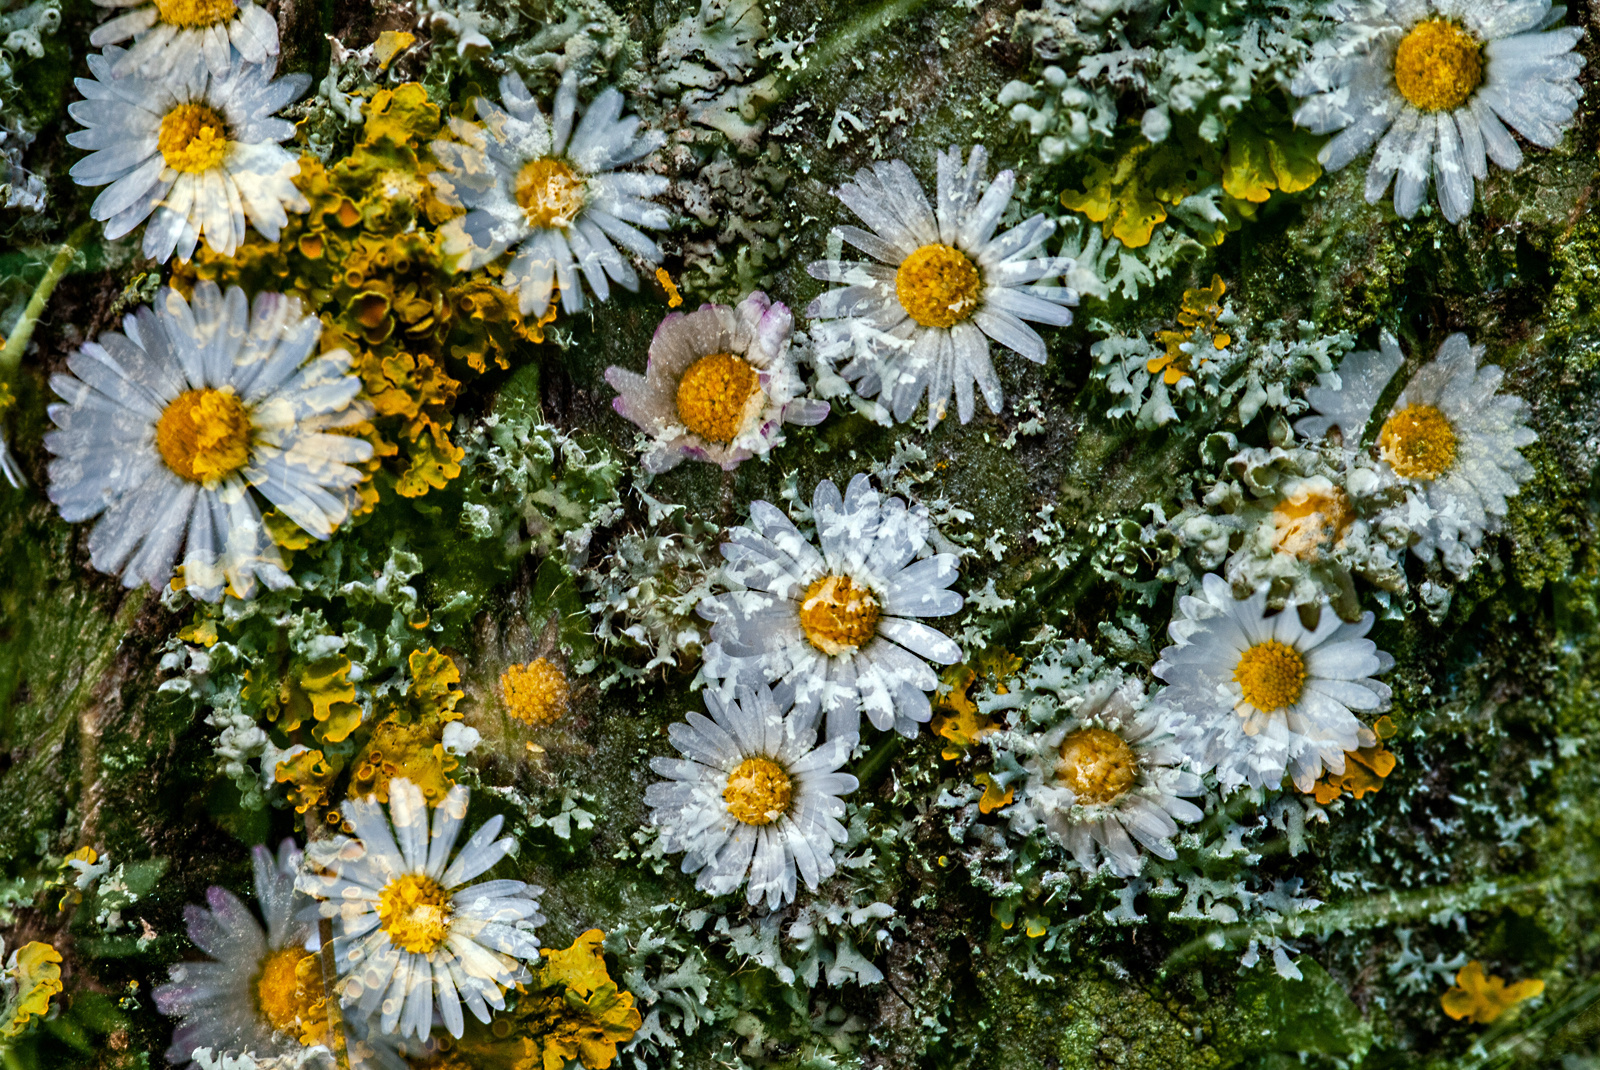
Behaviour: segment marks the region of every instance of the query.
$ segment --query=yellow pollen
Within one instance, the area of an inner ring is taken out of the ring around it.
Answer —
[[[230,146],[227,124],[221,115],[207,105],[187,103],[178,105],[163,117],[158,134],[158,145],[167,166],[181,172],[200,173],[219,167],[227,155]]]
[[[792,798],[792,781],[783,768],[772,760],[762,757],[746,758],[729,776],[723,795],[729,813],[737,820],[745,824],[758,826],[770,824],[787,812]]]
[[[540,228],[565,228],[571,225],[585,202],[584,181],[568,163],[552,157],[543,157],[529,162],[520,169],[515,182],[515,198],[525,213],[530,226]]]
[[[509,712],[516,719],[532,727],[542,726],[559,720],[567,710],[570,696],[570,684],[563,671],[545,658],[541,657],[525,665],[512,665],[501,677],[501,685]]]
[[[978,308],[982,285],[980,273],[971,259],[957,249],[941,244],[930,244],[918,248],[902,261],[896,275],[896,291],[899,302],[913,320],[922,326],[947,329],[971,316]]]
[[[242,468],[249,461],[252,429],[248,411],[231,389],[219,390],[206,388],[186,391],[167,405],[156,425],[156,443],[163,460],[172,471],[186,480],[209,484]]]
[[[1429,481],[1437,478],[1451,468],[1456,458],[1457,440],[1449,421],[1437,408],[1425,405],[1411,405],[1392,414],[1385,422],[1379,434],[1381,457],[1403,478]]]
[[[232,18],[236,11],[235,0],[154,0],[160,20],[164,23],[182,28],[203,28],[224,22]]]
[[[274,1030],[299,1036],[302,1020],[311,1018],[312,993],[305,992],[297,976],[298,965],[308,954],[300,947],[288,947],[270,953],[262,963],[261,971],[255,985],[259,1007],[263,1016]]]
[[[1355,518],[1348,496],[1342,489],[1334,487],[1326,491],[1302,489],[1284,498],[1275,508],[1273,514],[1274,529],[1273,546],[1276,551],[1290,554],[1303,560],[1314,560],[1325,549],[1337,543]]]
[[[1063,740],[1059,748],[1060,758],[1055,768],[1056,778],[1073,791],[1079,804],[1098,805],[1112,802],[1130,790],[1137,780],[1138,770],[1137,758],[1131,746],[1113,731],[1097,728],[1087,728],[1072,733]]]
[[[1241,686],[1243,702],[1264,713],[1271,713],[1297,703],[1302,695],[1307,673],[1304,656],[1293,647],[1276,640],[1268,640],[1252,646],[1242,654],[1236,667],[1233,679]]]
[[[1450,110],[1459,107],[1483,83],[1483,63],[1482,44],[1466,29],[1449,20],[1436,17],[1417,23],[1400,42],[1395,57],[1395,80],[1399,92],[1411,104],[1424,111]]]
[[[869,590],[846,576],[826,575],[812,582],[806,591],[800,605],[799,621],[803,634],[813,646],[830,656],[853,652],[866,644],[875,634],[881,611],[879,603]]]
[[[442,945],[449,933],[453,905],[447,891],[434,880],[420,873],[409,873],[393,879],[381,890],[377,909],[381,927],[394,945],[408,952],[422,954],[430,953]]]
[[[733,441],[751,417],[757,414],[765,401],[757,371],[746,361],[729,353],[717,353],[699,358],[684,372],[677,389],[676,401],[679,417],[688,429],[709,442],[726,445]]]

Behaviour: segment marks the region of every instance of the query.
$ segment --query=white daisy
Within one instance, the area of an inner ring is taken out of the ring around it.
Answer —
[[[780,680],[794,688],[796,709],[807,715],[824,709],[828,739],[858,732],[862,710],[878,729],[894,728],[910,738],[932,715],[927,693],[937,688],[937,676],[924,659],[947,665],[961,660],[961,650],[948,636],[913,618],[946,616],[962,609],[963,596],[946,588],[958,577],[957,555],[931,552],[932,527],[924,509],[910,509],[902,499],[881,497],[864,474],[853,477],[843,500],[831,480],[818,483],[812,504],[820,550],[777,508],[764,500],[751,503],[751,527],[733,527],[721,549],[726,562],[719,575],[733,590],[700,601],[696,612],[713,623],[704,657],[705,676],[722,681],[725,700],[736,684],[751,686]]]
[[[817,746],[817,713],[792,708],[792,694],[783,686],[775,693],[762,685],[738,690],[736,697],[725,701],[710,689],[703,693],[710,718],[690,712],[686,722],[669,725],[669,738],[683,759],[652,758],[651,769],[670,779],[650,785],[645,795],[652,823],[662,828],[661,845],[666,853],[687,852],[682,864],[684,873],[699,873],[697,887],[714,895],[730,895],[747,882],[747,902],[775,908],[795,898],[797,873],[811,891],[835,872],[833,846],[848,839],[840,818],[846,811],[841,797],[859,787],[855,776],[837,771],[856,746],[857,736],[846,733]]]
[[[881,408],[896,421],[906,421],[926,394],[929,428],[944,417],[953,386],[962,423],[973,418],[975,383],[993,413],[1003,404],[1001,384],[990,359],[989,338],[1039,364],[1046,361],[1046,343],[1024,320],[1069,325],[1079,295],[1065,287],[1043,283],[1073,269],[1073,260],[1037,256],[1056,225],[1041,213],[996,236],[994,231],[1011,198],[1016,179],[1009,169],[987,183],[985,148],[975,145],[964,168],[955,147],[937,157],[937,207],[932,209],[910,168],[901,160],[876,163],[835,194],[872,230],[842,225],[834,233],[881,263],[842,261],[836,257],[808,266],[811,276],[846,286],[824,293],[809,306],[807,316],[830,321],[811,328],[820,360],[849,360],[839,373],[864,397],[879,397]]]
[[[114,70],[117,75],[141,74],[159,78],[191,65],[198,55],[213,76],[224,77],[233,61],[233,49],[246,63],[275,65],[280,46],[276,19],[251,0],[102,0],[94,2],[102,8],[128,9],[100,24],[90,35],[90,44],[96,47],[118,44],[132,37],[135,44],[117,60]]]
[[[93,219],[105,221],[106,238],[119,239],[148,218],[142,245],[144,254],[164,263],[176,252],[180,260],[188,261],[202,236],[214,252],[230,257],[245,238],[247,218],[266,239],[276,242],[289,210],[308,212],[310,204],[291,181],[300,172],[298,160],[278,144],[294,135],[294,125],[274,114],[303,94],[310,84],[310,76],[296,73],[273,81],[273,65],[240,64],[217,76],[200,65],[157,79],[114,74],[124,50],[112,46],[86,59],[94,78],[75,80],[85,98],[70,105],[69,114],[87,129],[67,134],[70,145],[93,151],[70,169],[76,183],[86,186],[109,185],[90,206]]]
[[[335,947],[341,966],[339,994],[363,1016],[379,1015],[379,1030],[422,1039],[428,1035],[436,1009],[450,1035],[459,1038],[464,1030],[463,1001],[481,1022],[489,1022],[492,1009],[504,1009],[504,991],[532,976],[520,960],[538,960],[540,946],[533,929],[544,921],[535,898],[543,889],[512,879],[468,884],[512,852],[513,838],[495,839],[504,821],[499,814],[486,821],[450,861],[450,856],[466,815],[469,789],[457,784],[431,812],[419,788],[406,778],[390,780],[388,818],[374,795],[342,807],[357,836],[313,844],[299,887],[320,901],[322,915],[338,919]]]
[[[186,588],[198,598],[216,601],[226,587],[235,597],[250,598],[257,579],[276,589],[291,583],[248,488],[253,486],[286,517],[317,538],[327,539],[349,514],[349,492],[363,477],[355,465],[373,456],[370,443],[335,432],[371,417],[371,405],[355,398],[361,386],[343,349],[311,357],[322,327],[317,317],[302,314],[299,299],[261,293],[251,307],[237,286],[223,293],[209,280],[195,286],[192,308],[177,291],[162,289],[153,310],[145,305],[124,319],[124,333],[109,332],[82,346],[67,362],[72,374],[53,375],[50,386],[65,403],[50,405],[49,415],[59,429],[44,436],[51,454],[49,496],[69,523],[100,516],[89,538],[91,561],[101,571],[121,575],[126,586],[166,584],[181,545]]]
[[[1307,793],[1324,770],[1343,772],[1345,753],[1361,747],[1363,726],[1352,711],[1375,712],[1387,707],[1391,689],[1371,676],[1391,668],[1394,660],[1364,637],[1375,620],[1369,611],[1355,624],[1344,624],[1333,612],[1321,612],[1316,628],[1306,629],[1293,602],[1272,617],[1265,614],[1265,591],[1237,600],[1221,576],[1206,575],[1201,596],[1182,596],[1168,632],[1176,645],[1166,647],[1151,671],[1169,685],[1160,698],[1180,716],[1179,736],[1193,764],[1202,772],[1214,769],[1225,792],[1245,784],[1276,790],[1287,770],[1299,790]]]
[[[1318,158],[1329,171],[1340,169],[1376,144],[1366,181],[1366,200],[1376,204],[1394,179],[1394,208],[1401,217],[1411,218],[1423,202],[1431,176],[1443,214],[1454,223],[1471,212],[1477,179],[1487,179],[1489,160],[1508,170],[1519,167],[1523,155],[1507,124],[1532,143],[1548,149],[1557,146],[1582,94],[1576,78],[1586,60],[1573,50],[1583,31],[1574,27],[1548,30],[1566,11],[1547,0],[1385,0],[1379,3],[1344,3],[1336,7],[1342,21],[1334,41],[1322,46],[1291,83],[1292,93],[1309,99],[1296,111],[1294,122],[1316,133],[1341,132],[1323,147]]]
[[[1525,424],[1530,409],[1522,398],[1497,392],[1504,374],[1500,366],[1478,366],[1486,347],[1471,346],[1465,334],[1448,336],[1433,362],[1416,371],[1378,429],[1375,443],[1383,474],[1407,489],[1407,499],[1399,514],[1415,535],[1411,549],[1425,562],[1437,555],[1458,575],[1468,571],[1485,532],[1495,529],[1507,512],[1507,501],[1534,472],[1519,450],[1537,440],[1537,434]],[[1359,358],[1354,390],[1332,390],[1325,375],[1321,386],[1307,391],[1307,399],[1318,416],[1297,420],[1296,429],[1311,436],[1337,426],[1353,446],[1372,417],[1374,404],[1403,358],[1394,339],[1385,333],[1382,354],[1356,353],[1348,356],[1337,373],[1342,379],[1349,364]]]
[[[283,840],[275,856],[264,845],[253,848],[254,884],[265,928],[235,894],[215,885],[207,890],[208,907],[186,906],[185,923],[190,940],[211,959],[171,966],[169,983],[154,988],[153,997],[160,1012],[180,1019],[167,1054],[168,1062],[187,1064],[196,1048],[245,1049],[260,1057],[297,1053],[304,1047],[322,1043],[327,1018],[321,1007],[320,971],[308,943],[314,944],[314,927],[302,916],[309,901],[294,891],[302,853],[292,840]]]
[[[474,102],[482,124],[451,118],[450,129],[458,141],[436,140],[430,147],[443,168],[429,175],[444,202],[471,210],[442,227],[444,252],[464,271],[488,264],[510,249],[515,254],[502,279],[506,290],[517,292],[523,316],[543,316],[551,304],[552,288],[559,288],[563,308],[570,314],[583,309],[580,270],[598,302],[609,298],[609,279],[632,291],[639,287],[635,271],[617,250],[617,245],[652,264],[661,261],[662,251],[636,227],[665,229],[670,221],[666,210],[648,201],[668,188],[668,179],[658,175],[614,170],[653,152],[666,138],[657,130],[640,135],[638,117],[620,118],[624,98],[616,88],[607,88],[577,117],[576,69],[561,81],[553,104],[553,119],[548,121],[518,75],[509,73],[500,80],[503,109],[481,97]]]
[[[811,426],[821,422],[829,413],[828,403],[799,397],[805,389],[789,347],[794,321],[789,309],[757,290],[733,308],[708,303],[692,314],[669,313],[651,339],[645,376],[614,366],[607,368],[605,378],[619,393],[612,407],[655,439],[642,459],[647,472],[658,473],[674,467],[686,457],[718,464],[731,471],[743,460],[766,453],[783,442],[783,423]]]
[[[985,714],[1017,709],[1011,728],[985,738],[998,757],[1008,756],[1024,773],[1006,785],[1015,791],[1015,802],[1005,811],[1012,831],[1025,837],[1042,827],[1087,870],[1093,872],[1102,853],[1113,873],[1127,878],[1136,875],[1144,864],[1141,850],[1167,860],[1177,857],[1171,840],[1178,830],[1177,822],[1198,821],[1203,811],[1182,797],[1203,794],[1201,777],[1188,770],[1182,748],[1167,726],[1165,709],[1147,702],[1142,685],[1115,672],[1083,686],[1068,684],[1058,665],[1048,664],[1026,672],[1020,686],[979,705]]]

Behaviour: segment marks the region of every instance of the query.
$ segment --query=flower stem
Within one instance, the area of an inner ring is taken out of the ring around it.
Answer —
[[[10,382],[15,376],[34,329],[58,283],[76,259],[80,249],[94,224],[91,220],[79,226],[61,247],[37,286],[10,336],[0,348],[0,382]]]

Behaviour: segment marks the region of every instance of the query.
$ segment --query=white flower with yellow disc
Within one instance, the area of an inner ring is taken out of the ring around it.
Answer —
[[[792,697],[786,687],[774,692],[763,685],[741,689],[726,702],[710,689],[703,694],[710,717],[690,712],[686,722],[669,725],[669,738],[683,758],[652,758],[651,769],[667,779],[647,787],[644,801],[652,808],[651,822],[661,828],[661,848],[668,853],[686,852],[681,869],[698,874],[697,887],[714,895],[730,895],[744,884],[749,904],[765,902],[770,910],[795,899],[798,876],[811,891],[835,872],[834,846],[847,840],[842,797],[859,787],[855,776],[839,771],[858,741],[854,734],[841,734],[817,745],[817,713],[791,709]]]
[[[110,0],[94,0],[99,7],[122,11],[93,29],[89,43],[96,47],[115,45],[132,38],[135,42],[118,60],[114,68],[116,75],[141,74],[158,79],[192,66],[197,57],[202,57],[206,67],[215,78],[225,76],[234,61],[234,51],[246,63],[275,65],[280,46],[276,19],[251,0]]]
[[[153,309],[144,305],[124,319],[123,332],[107,332],[67,359],[68,374],[53,375],[50,386],[63,401],[48,408],[57,430],[48,433],[50,499],[69,523],[99,517],[87,541],[93,567],[122,577],[125,586],[163,586],[182,547],[185,589],[202,600],[252,596],[257,580],[275,589],[289,585],[282,555],[267,532],[250,488],[254,487],[285,517],[319,539],[327,539],[351,512],[351,490],[364,476],[355,466],[372,458],[371,444],[338,432],[370,418],[371,406],[356,398],[361,386],[343,349],[312,357],[322,325],[316,317],[303,314],[299,299],[260,293],[251,306],[237,286],[223,293],[212,281],[197,283],[192,304],[174,290],[161,289]]]
[[[651,340],[645,375],[614,366],[607,368],[605,378],[618,392],[613,409],[653,437],[642,463],[648,472],[666,472],[686,458],[712,462],[729,471],[749,457],[764,455],[783,442],[783,424],[816,425],[829,414],[828,403],[802,398],[805,388],[790,349],[794,320],[788,308],[757,290],[734,307],[709,303],[693,313],[671,313],[662,321]]]
[[[515,840],[497,839],[504,817],[491,816],[451,858],[466,815],[470,790],[458,784],[431,811],[418,787],[404,777],[390,781],[388,816],[375,797],[348,803],[341,809],[356,835],[313,844],[298,887],[319,900],[322,916],[336,919],[335,949],[341,967],[338,988],[342,1001],[364,1016],[377,1015],[380,1031],[425,1039],[436,1011],[452,1036],[459,1038],[464,1030],[463,1004],[486,1024],[493,1009],[504,1009],[504,991],[531,977],[523,962],[540,958],[535,928],[544,921],[536,898],[543,890],[518,880],[502,879],[471,883],[511,853]]]
[[[1375,619],[1370,611],[1351,625],[1324,608],[1314,629],[1305,627],[1294,602],[1269,617],[1265,591],[1237,600],[1223,578],[1209,573],[1202,581],[1202,595],[1179,597],[1178,613],[1168,628],[1174,644],[1165,648],[1151,672],[1168,684],[1160,700],[1175,712],[1177,733],[1193,765],[1201,772],[1213,770],[1225,792],[1244,785],[1276,790],[1287,771],[1300,791],[1308,792],[1324,771],[1343,772],[1346,753],[1369,743],[1370,734],[1355,713],[1373,714],[1388,706],[1390,687],[1371,677],[1392,667],[1393,659],[1365,637]]]
[[[170,1063],[187,1064],[196,1048],[249,1051],[259,1058],[291,1054],[329,1041],[318,956],[306,947],[314,941],[314,927],[301,916],[309,901],[294,891],[302,855],[293,840],[283,840],[275,856],[265,846],[255,846],[252,856],[257,901],[265,927],[235,894],[216,886],[207,889],[207,907],[186,906],[185,923],[190,940],[211,958],[197,962],[184,962],[170,967],[170,981],[155,988],[152,995],[160,1012],[179,1019],[166,1057]]]
[[[917,619],[955,614],[964,606],[961,594],[947,589],[958,576],[957,555],[934,552],[932,527],[925,510],[879,494],[864,474],[853,477],[843,498],[831,480],[820,481],[811,502],[819,546],[814,545],[781,510],[765,500],[750,504],[750,527],[733,527],[721,550],[726,561],[719,575],[733,590],[701,600],[696,612],[713,623],[702,669],[708,678],[721,681],[725,701],[736,687],[781,682],[793,687],[796,709],[805,715],[825,711],[827,738],[858,733],[862,711],[878,729],[894,729],[911,738],[931,718],[930,693],[939,682],[928,661],[949,665],[961,660],[961,649],[948,636]]]
[[[1434,360],[1416,371],[1375,432],[1380,471],[1406,489],[1407,499],[1397,512],[1414,534],[1412,549],[1424,562],[1437,555],[1458,575],[1469,570],[1485,532],[1495,530],[1508,511],[1507,502],[1533,474],[1533,467],[1519,451],[1537,440],[1537,434],[1525,423],[1530,409],[1522,398],[1498,392],[1504,373],[1500,366],[1479,366],[1486,347],[1471,345],[1464,333],[1448,336]],[[1319,375],[1319,385],[1306,391],[1314,415],[1295,422],[1297,432],[1313,437],[1336,428],[1352,448],[1362,440],[1378,399],[1404,359],[1394,338],[1385,332],[1379,352],[1352,353],[1334,374]]]
[[[1380,201],[1393,179],[1395,212],[1411,218],[1424,201],[1431,177],[1444,216],[1453,223],[1471,213],[1477,180],[1487,179],[1489,160],[1510,171],[1521,165],[1522,152],[1508,126],[1535,145],[1557,147],[1583,93],[1576,79],[1585,61],[1574,49],[1583,32],[1575,27],[1550,29],[1566,11],[1547,0],[1384,0],[1378,3],[1343,2],[1334,7],[1341,24],[1333,40],[1321,46],[1292,82],[1291,92],[1307,99],[1294,116],[1295,122],[1317,134],[1339,133],[1322,148],[1318,158],[1329,171],[1341,169],[1375,145],[1364,192],[1369,203]]]
[[[124,53],[114,46],[86,60],[93,77],[74,82],[85,99],[73,103],[67,110],[85,129],[67,134],[69,145],[93,151],[69,170],[79,186],[107,186],[91,204],[90,216],[105,223],[105,237],[116,240],[147,220],[142,247],[144,254],[163,263],[174,255],[187,262],[202,238],[215,253],[231,257],[246,236],[246,220],[268,241],[276,241],[290,211],[305,212],[310,204],[292,181],[299,172],[299,161],[279,144],[294,135],[294,125],[274,113],[304,94],[311,77],[300,73],[273,80],[274,64],[240,64],[218,76],[199,64],[165,77],[118,76],[114,71]]]
[[[648,200],[666,190],[669,181],[660,175],[616,170],[653,152],[666,140],[660,132],[639,133],[638,117],[621,117],[623,95],[613,87],[603,90],[578,117],[576,67],[561,82],[548,120],[516,73],[500,79],[502,107],[480,97],[474,101],[480,124],[453,117],[448,124],[456,140],[437,139],[430,146],[442,168],[429,175],[444,202],[469,210],[441,228],[444,251],[461,271],[482,267],[510,251],[514,254],[503,278],[504,288],[517,294],[523,316],[544,316],[558,288],[563,309],[571,315],[584,307],[580,273],[598,303],[608,299],[611,281],[631,291],[638,288],[638,276],[617,246],[654,265],[663,258],[659,247],[637,228],[665,229],[670,221],[666,210]]]
[[[965,166],[956,147],[937,156],[936,206],[931,206],[909,166],[899,159],[872,165],[838,190],[837,195],[871,230],[842,225],[834,234],[880,262],[842,261],[836,254],[807,268],[814,277],[845,286],[826,292],[809,305],[807,316],[826,321],[811,328],[819,361],[845,361],[839,372],[863,398],[877,397],[880,418],[906,422],[926,396],[929,428],[945,416],[952,389],[963,424],[973,418],[975,385],[992,412],[1000,411],[1004,393],[990,357],[990,339],[1041,365],[1046,359],[1046,342],[1023,321],[1069,325],[1078,296],[1072,289],[1048,283],[1074,268],[1072,259],[1037,256],[1056,225],[1040,213],[997,235],[995,230],[1011,199],[1016,177],[1008,170],[988,182],[985,149],[975,145]]]
[[[1011,713],[1007,729],[984,737],[997,757],[995,781],[1014,792],[1014,802],[1002,811],[1012,831],[1026,837],[1041,827],[1087,871],[1094,872],[1102,854],[1113,874],[1129,878],[1140,871],[1145,853],[1169,860],[1177,857],[1172,841],[1182,823],[1198,821],[1203,812],[1185,798],[1203,794],[1202,779],[1187,768],[1185,754],[1167,725],[1165,709],[1147,702],[1142,685],[1116,672],[1082,681],[1074,679],[1060,659],[1045,657],[1028,668],[1018,685],[978,703],[985,716]],[[1001,765],[1012,766],[1013,776],[1008,779]]]

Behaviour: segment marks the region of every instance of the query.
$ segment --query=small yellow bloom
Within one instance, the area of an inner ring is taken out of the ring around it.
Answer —
[[[1531,979],[1508,984],[1497,975],[1486,975],[1480,962],[1473,960],[1461,969],[1456,976],[1456,985],[1441,996],[1441,1007],[1450,1018],[1458,1020],[1465,1018],[1479,1024],[1491,1024],[1517,1004],[1542,994],[1545,986],[1543,980]]]

